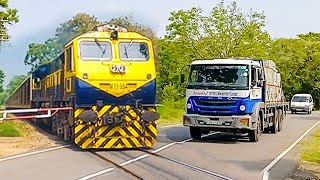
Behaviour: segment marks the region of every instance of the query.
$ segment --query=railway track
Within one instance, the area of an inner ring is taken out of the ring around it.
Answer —
[[[234,180],[230,178],[225,176],[208,170],[198,167],[195,166],[175,159],[169,157],[163,156],[159,154],[142,149],[138,149],[141,151],[152,156],[154,156],[171,162],[185,167],[197,172],[200,173],[213,177],[218,178],[222,180]]]
[[[139,159],[136,161],[138,161],[147,157],[151,156],[159,158],[175,164],[179,165],[201,174],[212,177],[213,178],[223,180],[233,180],[230,178],[225,176],[218,173],[207,170],[175,159],[158,154],[155,152],[150,151],[145,149],[136,149],[136,150],[144,153],[144,154],[134,159]],[[113,165],[114,167],[122,170],[129,175],[137,179],[141,180],[146,179],[137,174],[137,172],[134,172],[124,167],[131,163],[124,162],[119,164],[115,162],[109,158],[107,158],[97,152],[93,150],[89,150],[89,152],[95,156],[99,157],[99,158],[108,163]],[[102,173],[100,174],[104,174],[112,171],[116,169],[113,168],[108,168]],[[93,178],[94,177],[87,176],[86,177],[79,179],[81,180],[85,180]],[[128,161],[135,162],[137,162],[131,160]],[[97,176],[97,175],[98,174],[94,175]]]
[[[123,170],[123,171],[131,176],[132,176],[138,179],[139,180],[143,180],[145,179],[141,177],[134,172],[133,172],[130,170],[126,168],[122,165],[115,162],[99,154],[93,150],[89,150],[90,153],[98,157],[104,161],[109,163],[116,167],[117,168]]]

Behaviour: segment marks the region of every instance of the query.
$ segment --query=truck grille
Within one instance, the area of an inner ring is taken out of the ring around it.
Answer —
[[[235,106],[237,102],[236,101],[224,100],[209,100],[197,99],[193,101],[197,104],[195,105],[202,106]]]

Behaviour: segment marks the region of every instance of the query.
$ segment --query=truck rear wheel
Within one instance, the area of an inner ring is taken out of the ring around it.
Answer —
[[[283,118],[283,113],[282,109],[278,109],[279,122],[278,123],[278,131],[279,133],[282,129],[283,127],[283,122],[284,116]]]
[[[270,128],[271,132],[275,134],[278,132],[279,118],[279,113],[277,109],[274,111],[274,116],[272,117],[273,121],[273,124]]]
[[[190,134],[192,139],[201,139],[201,134],[202,136],[201,129],[197,127],[188,127],[190,128],[189,131],[190,129]]]

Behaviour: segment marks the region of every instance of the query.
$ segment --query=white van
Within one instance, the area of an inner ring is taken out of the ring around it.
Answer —
[[[292,114],[295,113],[299,112],[297,111],[304,112],[308,112],[306,113],[311,114],[314,107],[314,104],[312,96],[309,94],[295,94],[292,98],[290,104],[290,109]]]

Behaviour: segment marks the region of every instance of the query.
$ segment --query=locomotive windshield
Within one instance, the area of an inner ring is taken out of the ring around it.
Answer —
[[[119,47],[120,59],[126,61],[145,61],[149,59],[149,51],[148,46],[146,43],[142,42],[134,42],[130,41],[132,42],[123,42],[119,43]]]
[[[112,58],[112,50],[111,45],[109,42],[105,42],[96,40],[94,41],[84,41],[80,43],[80,51],[81,59],[86,60],[111,60]]]
[[[240,89],[244,90],[249,88],[249,70],[248,65],[192,65],[190,71],[189,79],[188,84],[188,88],[193,88],[198,89],[196,88],[215,89]]]

